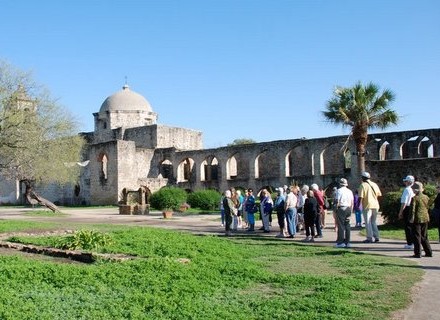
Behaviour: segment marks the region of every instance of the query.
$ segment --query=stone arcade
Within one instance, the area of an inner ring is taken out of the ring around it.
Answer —
[[[84,160],[79,184],[75,186],[40,186],[36,189],[45,197],[57,203],[68,204],[114,205],[121,201],[129,190],[145,190],[145,197],[167,184],[190,190],[213,188],[220,191],[232,187],[251,187],[257,190],[264,186],[277,186],[294,183],[316,183],[325,188],[342,177],[347,178],[351,187],[358,186],[357,165],[354,143],[350,142],[346,146],[347,136],[310,139],[305,138],[275,141],[210,149],[203,149],[202,132],[157,124],[158,116],[145,98],[125,85],[121,90],[105,99],[99,111],[93,114],[95,127],[93,132],[81,133],[88,142],[83,154]],[[370,134],[367,147],[366,166],[375,181],[379,182],[385,192],[400,187],[402,177],[408,174],[416,175],[421,181],[433,183],[440,182],[440,128],[421,130]],[[19,184],[0,180],[1,196],[13,202],[21,201]]]

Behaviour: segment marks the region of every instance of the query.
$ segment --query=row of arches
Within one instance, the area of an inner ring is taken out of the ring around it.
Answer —
[[[200,158],[199,154],[194,152],[193,157],[189,156],[182,159],[178,164],[175,173],[173,164],[168,158],[162,162],[160,172],[164,178],[174,178],[177,183],[191,181],[209,182],[210,181],[244,179],[262,179],[282,176],[287,177],[299,177],[321,175],[336,175],[347,174],[352,170],[353,158],[356,154],[353,144],[348,144],[343,140],[338,141],[329,141],[320,148],[315,148],[307,143],[300,144],[286,151],[281,150],[268,144],[268,147],[257,151],[247,148],[242,151],[232,148],[230,149],[231,155],[225,156],[221,151],[218,155],[210,152],[200,161],[194,160]],[[380,160],[426,158],[434,157],[434,143],[426,136],[414,136],[399,144],[398,140],[378,138],[372,138],[367,145],[366,160]],[[261,144],[254,149],[261,148]]]
[[[175,172],[173,163],[168,159],[163,160],[160,164],[160,175],[164,178],[171,179],[175,179],[177,183],[182,182],[195,181],[206,182],[222,180],[249,179],[247,178],[260,179],[278,177],[283,169],[285,177],[306,176],[315,175],[315,155],[304,152],[302,147],[290,150],[285,154],[279,153],[275,153],[269,150],[264,150],[254,157],[250,157],[244,152],[235,152],[227,158],[223,160],[212,154],[207,155],[199,164],[193,157],[187,157],[183,159],[178,163]],[[319,155],[319,174],[340,173],[340,172],[351,168],[351,152],[347,149],[332,151],[329,149],[324,149]]]

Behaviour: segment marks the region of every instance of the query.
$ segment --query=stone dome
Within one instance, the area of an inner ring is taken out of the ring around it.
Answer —
[[[102,104],[100,109],[100,113],[106,112],[127,111],[135,111],[152,112],[152,108],[149,102],[141,95],[129,89],[129,85],[124,85],[121,90],[106,98]]]

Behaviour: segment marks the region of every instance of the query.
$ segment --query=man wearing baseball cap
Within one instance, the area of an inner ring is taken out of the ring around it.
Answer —
[[[403,248],[413,250],[413,241],[414,243],[412,228],[410,218],[412,216],[411,207],[411,201],[415,194],[413,191],[412,186],[415,180],[414,176],[408,174],[403,180],[404,185],[405,183],[405,188],[402,193],[400,202],[401,204],[398,216],[399,218],[404,220],[404,227],[406,240],[407,244]]]

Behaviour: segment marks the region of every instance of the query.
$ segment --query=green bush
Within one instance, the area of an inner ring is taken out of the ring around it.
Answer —
[[[164,187],[151,195],[150,202],[151,206],[156,209],[161,210],[169,209],[177,211],[179,209],[180,205],[186,202],[187,196],[185,190],[179,188],[173,187]]]
[[[402,222],[398,219],[398,215],[400,208],[400,201],[402,193],[401,191],[397,192],[389,192],[382,197],[380,202],[380,209],[382,213],[382,217],[383,217],[386,224],[398,225],[400,226]]]
[[[218,210],[221,198],[221,194],[215,190],[209,189],[207,190],[199,190],[189,194],[188,197],[188,203],[191,207],[195,208],[199,208],[203,210]]]

